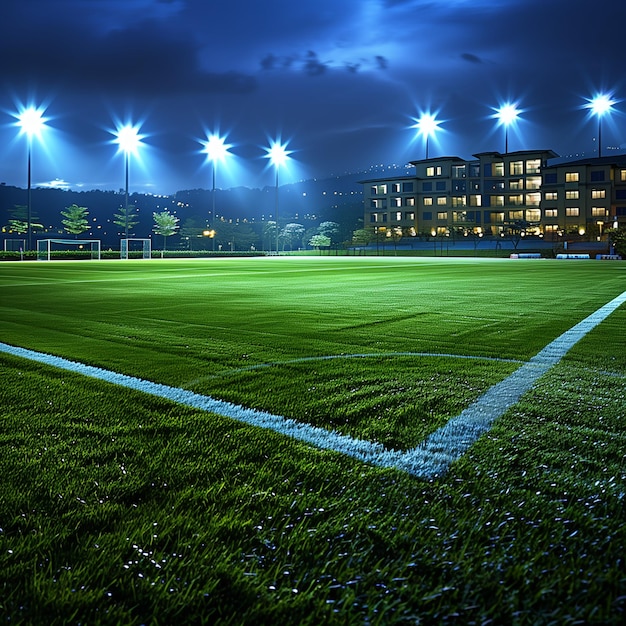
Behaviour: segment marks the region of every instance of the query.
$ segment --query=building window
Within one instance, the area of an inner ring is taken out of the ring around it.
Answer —
[[[570,217],[579,216],[579,208],[577,207],[567,207],[566,210],[566,216]]]
[[[398,183],[393,183],[391,187],[392,187],[392,193],[400,193],[400,184]]]
[[[577,190],[566,190],[565,195],[566,199],[568,200],[575,199],[579,199],[579,191]]]
[[[544,176],[544,180],[545,184],[556,184],[557,182],[557,173],[555,172],[551,172],[549,173],[545,173]]]
[[[502,212],[492,212],[491,214],[491,218],[492,222],[497,223],[503,223],[505,214]]]
[[[593,182],[597,182],[604,181],[605,179],[605,174],[604,170],[597,170],[591,172],[590,179]]]
[[[514,179],[516,180],[512,180],[509,182],[509,186],[511,190],[519,190],[524,188],[524,180],[522,179]]]
[[[402,191],[405,193],[409,193],[414,191],[414,183],[412,182],[406,182],[402,183]]]
[[[437,205],[442,206],[448,205],[447,204],[447,198],[444,196],[441,196],[437,197]]]
[[[544,226],[546,234],[550,234],[554,235],[558,234],[559,228],[560,227],[556,224],[548,224]]]
[[[432,212],[424,212],[423,215],[423,220],[427,221],[431,221],[432,219]]]
[[[446,189],[446,185],[445,181],[441,181],[436,183],[436,190],[439,191],[445,191]]]
[[[404,215],[405,220],[414,221],[415,219],[415,213],[413,212],[405,212],[405,217]]]
[[[565,181],[568,182],[578,182],[579,180],[579,173],[577,172],[566,172],[565,177]]]
[[[622,169],[621,171],[620,169],[620,181],[625,182],[626,182],[626,169]]]
[[[394,221],[401,221],[402,219],[402,212],[400,211],[399,211],[392,213]]]
[[[514,161],[509,164],[509,169],[510,175],[522,175],[523,173],[523,162],[521,161]]]
[[[526,194],[526,205],[529,206],[539,206],[541,199],[541,194],[537,192],[535,193],[530,193]]]
[[[536,174],[540,172],[541,164],[541,160],[539,159],[526,160],[526,174]]]
[[[442,221],[447,221],[448,217],[448,213],[446,212],[438,212],[437,215],[437,220]]]
[[[504,176],[504,163],[502,162],[495,162],[492,167],[493,175],[494,176]]]
[[[453,211],[452,214],[452,222],[455,223],[461,222],[465,222],[468,220],[468,216],[466,212],[464,211]]]
[[[424,206],[432,206],[433,204],[433,198],[431,197],[424,197],[423,200]]]
[[[405,206],[409,206],[414,207],[415,205],[415,198],[413,197],[408,197],[410,198],[406,198]]]
[[[551,201],[555,201],[558,200],[558,192],[554,191],[550,191],[552,192],[545,192],[545,200]]]
[[[452,206],[455,207],[462,207],[466,206],[466,200],[465,196],[453,196],[452,199]]]
[[[373,212],[370,216],[370,222],[372,222],[374,223],[379,221],[378,216],[379,218],[378,214],[374,213]]]
[[[442,170],[441,166],[430,166],[426,168],[426,176],[431,177],[435,176],[435,175],[439,176],[442,174]]]
[[[545,209],[544,212],[546,218],[557,218],[558,216],[558,210],[556,209]]]
[[[490,206],[504,206],[504,196],[502,195],[498,195],[496,196],[491,196],[490,199]]]
[[[537,222],[541,221],[541,211],[538,209],[527,209],[526,214],[526,220],[530,222]]]
[[[469,196],[469,202],[470,206],[474,206],[478,207],[482,206],[482,196],[479,194],[474,194]]]
[[[466,174],[466,169],[465,165],[456,165],[452,167],[452,177],[455,178],[465,178]]]
[[[542,180],[540,176],[530,176],[526,178],[526,189],[533,190],[539,190],[542,184]]]
[[[519,195],[513,195],[509,196],[508,200],[509,204],[515,206],[519,206],[523,204],[523,197],[520,193]]]
[[[372,199],[371,202],[371,208],[379,209],[386,208],[386,200],[382,199]]]
[[[603,207],[592,207],[592,216],[595,217],[607,217],[607,212],[605,208]]]
[[[387,194],[387,184],[379,184],[371,187],[371,195],[383,195]]]
[[[516,210],[514,211],[509,211],[509,220],[514,221],[519,220],[523,220],[524,218],[524,211],[520,210]]]
[[[394,207],[398,207],[402,206],[402,198],[400,197],[395,197],[391,199],[391,206]]]
[[[592,199],[602,199],[606,198],[606,190],[604,189],[592,189],[591,195]]]

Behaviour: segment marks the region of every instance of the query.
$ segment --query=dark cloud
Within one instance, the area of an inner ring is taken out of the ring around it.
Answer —
[[[482,59],[476,55],[469,53],[464,53],[460,55],[462,59],[471,63],[478,64],[484,63]]]
[[[375,59],[378,69],[387,69],[389,64],[387,59],[384,56],[378,55],[375,58]]]
[[[325,73],[327,68],[327,65],[321,62],[315,52],[309,51],[306,56],[304,64],[304,70],[308,76],[319,76]]]

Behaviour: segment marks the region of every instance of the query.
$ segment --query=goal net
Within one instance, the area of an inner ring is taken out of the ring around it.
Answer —
[[[81,252],[90,252],[90,258],[100,260],[101,256],[101,249],[100,240],[77,240],[55,239],[46,239],[37,241],[37,260],[50,260],[53,252],[61,250],[65,251],[70,250],[77,250]]]
[[[4,242],[4,251],[7,252],[9,251],[14,252],[20,252],[26,249],[26,239],[5,239]]]
[[[120,259],[128,259],[131,255],[135,258],[151,259],[151,239],[135,238],[124,238],[120,240]]]

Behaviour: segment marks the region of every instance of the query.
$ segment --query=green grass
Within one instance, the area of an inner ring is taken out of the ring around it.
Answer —
[[[7,623],[405,624],[414,623],[622,624],[626,607],[626,436],[624,425],[626,398],[626,311],[622,307],[580,342],[441,479],[423,482],[396,470],[376,468],[269,432],[77,375],[0,355],[0,529],[0,618]],[[396,447],[410,448],[519,365],[567,329],[626,289],[624,264],[396,259],[272,259],[0,264],[0,340],[264,409]],[[409,356],[405,353],[445,354],[450,356]]]

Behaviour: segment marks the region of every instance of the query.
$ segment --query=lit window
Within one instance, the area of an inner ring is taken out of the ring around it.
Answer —
[[[405,205],[407,206],[411,206],[411,207],[415,206],[415,198],[413,197],[408,197],[410,198],[406,198],[406,202]]]
[[[371,195],[385,195],[387,192],[387,184],[378,184],[380,185],[376,185],[372,186],[371,191]]]
[[[575,216],[579,216],[579,208],[577,207],[567,207],[566,210],[566,216],[572,217]]]
[[[398,207],[402,206],[402,199],[399,197],[395,197],[391,199],[391,206],[396,207]]]
[[[466,200],[465,196],[453,196],[452,199],[452,205],[453,207],[457,207],[466,206]]]
[[[558,217],[558,210],[556,209],[545,209],[544,213],[546,218],[554,218]]]
[[[405,212],[405,220],[415,221],[415,213],[413,212]]]
[[[511,190],[519,190],[524,188],[524,180],[522,179],[514,179],[516,180],[511,180],[509,184]]]
[[[546,232],[554,235],[558,233],[559,227],[558,225],[554,224],[549,224],[544,226]]]
[[[466,174],[466,170],[465,165],[456,165],[452,167],[452,177],[455,178],[465,178]]]
[[[523,161],[514,161],[509,164],[509,169],[510,175],[522,175],[523,173]]]
[[[424,197],[423,200],[425,206],[432,206],[433,204],[433,198],[431,197]]]
[[[622,181],[622,182],[626,181],[626,169],[624,169],[620,171],[620,181]]]
[[[498,196],[491,196],[491,198],[490,202],[491,206],[504,206],[504,196],[500,195]]]
[[[592,216],[595,217],[605,217],[607,216],[607,212],[605,208],[603,207],[592,207]]]
[[[502,212],[494,212],[491,217],[493,222],[498,223],[503,223],[504,221],[504,215],[506,215]]]
[[[497,163],[493,163],[493,175],[496,176],[504,176],[504,163],[502,162],[495,162]]]
[[[602,199],[606,198],[606,190],[604,189],[592,189],[591,195],[592,199]]]
[[[579,173],[577,172],[566,172],[565,177],[566,182],[578,182],[579,180]]]
[[[509,219],[512,220],[523,220],[524,218],[524,212],[521,210],[518,210],[514,211],[509,211]]]
[[[523,204],[523,197],[520,193],[519,195],[513,195],[509,196],[509,204],[511,205],[518,206]]]
[[[558,199],[558,192],[554,191],[550,192],[545,192],[545,199],[548,200],[554,201]]]
[[[469,201],[470,206],[478,206],[478,207],[482,206],[482,196],[478,194],[473,194],[475,195],[470,195],[470,203]]]
[[[570,200],[573,199],[579,199],[579,191],[577,190],[566,190],[566,199]]]
[[[526,212],[526,219],[531,222],[539,222],[541,219],[541,211],[538,209],[528,209]]]
[[[436,175],[438,176],[442,175],[442,168],[441,166],[437,166],[436,169]]]
[[[392,185],[392,193],[400,193],[400,183],[395,183],[393,184]]]
[[[526,178],[526,188],[530,190],[540,189],[541,187],[542,182],[541,177],[537,176],[530,176]]]
[[[396,221],[401,221],[402,219],[402,212],[400,211],[398,211],[393,213],[394,219]]]
[[[526,174],[535,174],[540,172],[541,164],[540,158],[526,161]]]
[[[426,168],[426,176],[429,177],[433,177],[435,174],[435,168],[432,166],[430,166]]]
[[[446,212],[438,212],[437,215],[437,219],[441,221],[443,220],[447,220],[448,216],[448,213]]]
[[[437,197],[437,205],[441,206],[445,206],[447,203],[447,198],[444,196],[441,196]]]
[[[526,194],[526,205],[529,206],[539,206],[541,198],[541,194],[537,192],[535,193],[530,193]]]

